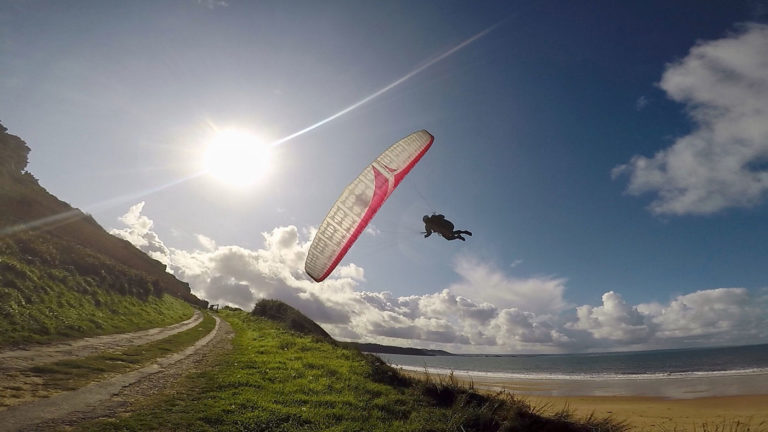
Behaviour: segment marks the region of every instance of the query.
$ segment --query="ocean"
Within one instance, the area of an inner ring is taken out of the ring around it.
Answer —
[[[458,374],[513,379],[556,379],[560,380],[575,379],[635,379],[652,378],[768,374],[768,344],[747,346],[602,353],[522,355],[466,355],[444,356],[420,356],[385,354],[376,354],[389,364],[408,370],[421,371],[428,370],[435,373],[447,373],[452,371]]]

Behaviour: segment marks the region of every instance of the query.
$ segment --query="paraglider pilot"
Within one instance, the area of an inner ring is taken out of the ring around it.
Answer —
[[[447,240],[452,240],[459,239],[463,241],[467,240],[461,234],[472,236],[471,231],[458,230],[454,230],[454,224],[445,218],[445,216],[441,214],[434,214],[431,216],[423,215],[423,221],[425,225],[425,238],[429,237],[434,232],[438,234]]]

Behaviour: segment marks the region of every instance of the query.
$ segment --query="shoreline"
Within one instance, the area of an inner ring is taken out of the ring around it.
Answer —
[[[670,379],[724,377],[768,375],[768,368],[760,368],[729,370],[684,372],[652,373],[620,374],[585,374],[581,375],[565,374],[525,374],[505,372],[498,372],[466,370],[441,367],[431,367],[427,366],[426,370],[437,375],[446,375],[452,372],[457,375],[470,375],[474,377],[485,379],[520,380],[598,380],[614,379],[619,380],[655,380]],[[393,367],[409,371],[420,372],[425,370],[424,366],[417,367],[410,365],[402,365],[395,363],[388,363]]]
[[[533,379],[478,376],[463,372],[453,374],[456,380],[465,385],[472,385],[477,391],[488,394],[503,392],[510,393],[547,413],[554,413],[566,408],[580,418],[593,414],[599,417],[611,417],[625,421],[637,431],[688,431],[719,430],[740,431],[744,424],[750,425],[752,431],[768,431],[768,382],[768,374],[733,376],[683,377],[633,380],[629,379]],[[423,380],[428,374],[434,379],[447,379],[448,374],[431,371],[401,370],[403,374]]]
[[[768,395],[768,372],[737,374],[691,375],[636,377],[586,377],[570,378],[514,377],[467,371],[449,371],[441,369],[420,369],[398,367],[402,372],[414,376],[423,376],[427,373],[434,376],[447,376],[451,374],[459,380],[467,383],[471,382],[476,388],[491,391],[506,391],[517,394],[536,396],[600,396],[623,397],[652,397],[672,399],[691,399],[707,397],[741,396],[752,395]]]

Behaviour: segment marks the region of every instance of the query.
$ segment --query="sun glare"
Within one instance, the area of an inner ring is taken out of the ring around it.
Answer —
[[[208,144],[204,156],[205,171],[218,180],[230,185],[244,187],[255,183],[267,174],[271,165],[271,146],[251,133],[243,130],[230,129],[216,132]]]

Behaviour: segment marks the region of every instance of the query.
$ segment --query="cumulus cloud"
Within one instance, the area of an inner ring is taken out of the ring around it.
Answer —
[[[652,336],[652,328],[646,321],[650,317],[640,313],[637,308],[627,304],[620,294],[610,291],[602,296],[603,305],[596,307],[585,305],[577,308],[578,321],[569,325],[570,328],[587,330],[597,339],[608,339],[629,344],[633,344],[647,341]]]
[[[712,343],[731,343],[734,339],[749,343],[752,338],[763,339],[768,335],[767,302],[762,298],[753,295],[745,288],[719,288],[678,296],[666,305],[653,304],[639,305],[637,309],[650,318],[657,328],[655,333],[656,337],[667,340],[708,341]]]
[[[114,229],[110,231],[111,234],[124,239],[130,242],[153,258],[167,265],[169,262],[167,258],[170,252],[159,238],[156,233],[151,230],[153,226],[153,221],[141,214],[145,202],[142,201],[131,207],[126,214],[118,219],[128,227],[121,229]]]
[[[506,345],[513,344],[518,341],[525,343],[548,344],[557,341],[564,341],[568,339],[556,330],[550,322],[546,320],[539,320],[536,315],[530,312],[522,311],[516,308],[509,308],[501,311],[492,321],[490,325],[490,333],[496,335],[498,345]]]
[[[263,247],[254,250],[232,245],[220,245],[206,236],[198,235],[199,249],[183,250],[166,246],[152,229],[153,221],[143,214],[144,203],[138,203],[119,219],[127,227],[111,231],[168,265],[169,271],[190,284],[193,293],[213,303],[236,306],[249,311],[260,298],[279,299],[295,307],[320,324],[333,336],[340,339],[445,349],[457,352],[547,352],[706,345],[717,343],[751,343],[768,340],[768,289],[754,293],[742,288],[724,288],[699,291],[673,298],[667,303],[629,304],[615,291],[604,293],[601,306],[574,306],[565,300],[566,279],[547,276],[524,278],[512,277],[496,267],[471,257],[457,258],[454,267],[459,281],[439,291],[422,295],[396,296],[389,292],[364,291],[364,269],[353,263],[340,266],[322,283],[314,283],[304,274],[303,265],[315,229],[300,230],[294,226],[278,227],[263,234]]]
[[[750,207],[762,202],[768,189],[768,68],[768,24],[747,24],[736,33],[723,39],[697,43],[684,58],[667,66],[659,85],[671,99],[684,104],[695,126],[691,133],[676,140],[671,147],[661,150],[651,157],[636,155],[627,163],[614,168],[612,173],[614,177],[624,174],[629,175],[628,194],[656,193],[656,197],[650,205],[650,210],[657,214],[710,214],[731,207]]]
[[[566,324],[567,329],[588,331],[593,339],[592,343],[605,346],[672,347],[714,345],[748,344],[768,340],[768,301],[760,292],[752,293],[744,288],[716,288],[677,296],[666,304],[656,303],[646,303],[631,307],[619,294],[612,291],[603,295],[603,305],[595,307],[585,305],[577,308],[577,321]],[[606,345],[606,340],[613,343]]]
[[[201,234],[197,234],[195,237],[201,245],[202,246],[207,250],[212,251],[216,249],[216,244],[214,240],[208,237]]]
[[[461,257],[456,260],[455,270],[463,279],[449,287],[452,292],[469,297],[474,297],[501,307],[515,307],[536,313],[558,313],[568,306],[563,297],[566,279],[548,276],[525,278],[510,277],[499,269],[471,257]]]

